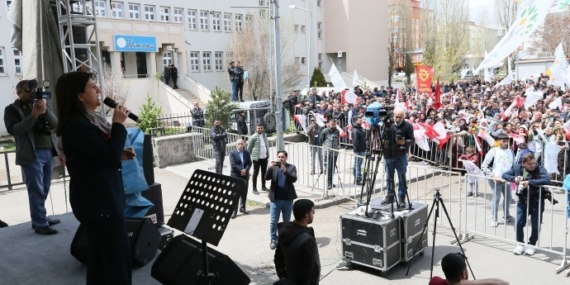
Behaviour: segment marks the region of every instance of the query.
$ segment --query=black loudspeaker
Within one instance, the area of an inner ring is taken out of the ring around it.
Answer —
[[[157,183],[153,183],[155,184],[150,185],[148,190],[141,192],[142,196],[147,199],[155,205],[150,208],[146,214],[146,217],[148,217],[154,222],[156,226],[160,226],[164,224],[164,217],[163,200],[162,195],[161,184]]]
[[[155,183],[154,171],[153,164],[153,159],[154,159],[153,155],[152,140],[150,135],[146,134],[144,135],[143,148],[143,153],[142,158],[143,166],[142,164],[144,175],[148,185],[151,185]]]
[[[202,280],[200,275],[203,271],[203,263],[202,246],[200,242],[186,235],[181,235],[172,239],[158,257],[151,269],[151,276],[162,284],[175,285],[182,285],[193,284],[204,285],[208,284],[206,280]],[[229,284],[236,285],[246,285],[250,283],[250,279],[228,256],[208,247],[208,257],[209,271],[216,276],[213,280],[212,285],[225,285]]]
[[[125,220],[126,224],[127,232],[131,249],[131,253],[134,266],[141,267],[145,265],[155,257],[157,252],[161,237],[159,231],[149,219],[140,219],[130,218]],[[75,235],[70,248],[71,255],[75,257],[80,263],[87,263],[88,258],[87,235],[85,228],[81,223]]]

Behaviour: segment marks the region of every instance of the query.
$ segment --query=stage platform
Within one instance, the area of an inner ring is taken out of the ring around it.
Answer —
[[[73,214],[69,213],[53,217],[60,219],[62,223],[52,226],[60,232],[55,235],[47,236],[36,234],[32,229],[30,223],[24,223],[0,229],[0,284],[7,284],[30,285],[34,284],[51,285],[74,285],[85,284],[86,266],[77,261],[70,253],[70,244],[79,225]],[[141,268],[133,268],[133,284],[142,285],[157,285],[161,284],[150,276],[153,261]]]

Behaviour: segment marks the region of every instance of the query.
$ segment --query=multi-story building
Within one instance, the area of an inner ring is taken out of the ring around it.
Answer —
[[[206,102],[210,91],[217,86],[227,91],[231,90],[227,70],[229,61],[239,60],[230,53],[232,40],[256,17],[270,22],[270,0],[203,1],[191,0],[166,0],[158,2],[151,0],[123,0],[119,1],[93,0],[102,61],[116,74],[120,74],[130,94],[125,104],[133,110],[138,110],[148,94],[161,104],[165,113],[187,111],[190,106],[183,93],[191,93],[196,99]],[[285,56],[299,61],[300,84],[294,89],[301,89],[307,85],[305,78],[311,75],[314,67],[319,66],[326,75],[331,65],[331,59],[339,63],[341,72],[357,69],[359,74],[372,80],[383,80],[387,78],[387,54],[385,46],[388,36],[386,22],[382,20],[372,21],[360,19],[384,19],[388,16],[385,1],[363,0],[358,1],[340,0],[280,0],[280,22],[282,30],[291,32],[284,35],[291,38],[292,47]],[[0,81],[3,87],[0,104],[4,106],[14,100],[13,87],[22,77],[22,54],[11,48],[10,33],[3,33],[0,37]],[[162,77],[165,65],[174,64],[178,69],[178,85],[181,90],[174,90],[156,80]],[[6,15],[12,1],[3,1],[6,6],[0,9],[0,24],[5,27],[11,26]],[[0,123],[0,133],[6,133],[4,126]],[[338,51],[343,55],[342,61],[338,61]],[[302,9],[290,9],[291,4]],[[241,62],[247,70],[248,62]],[[290,90],[283,90],[283,97]]]

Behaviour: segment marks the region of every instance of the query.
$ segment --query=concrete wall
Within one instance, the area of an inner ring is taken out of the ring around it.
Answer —
[[[155,138],[152,139],[155,165],[161,168],[171,165],[192,162],[196,160],[193,142],[196,139],[201,139],[203,135],[190,133],[188,134],[175,135]]]

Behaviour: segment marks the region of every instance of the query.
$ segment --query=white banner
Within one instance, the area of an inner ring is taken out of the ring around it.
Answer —
[[[425,134],[425,129],[420,129],[418,130],[414,130],[414,134],[415,142],[421,150],[430,151],[429,142],[428,143],[428,138]]]
[[[330,78],[331,82],[335,88],[335,90],[339,90],[337,91],[343,90],[347,88],[347,86],[339,72],[335,65],[333,63],[330,70],[328,74]]]
[[[550,78],[547,83],[550,85],[558,86],[563,88],[567,80],[567,70],[568,64],[566,60],[562,44],[561,42],[555,50],[555,61],[553,65],[549,68],[550,74]]]
[[[496,85],[497,86],[507,85],[511,83],[513,79],[513,75],[514,75],[511,71],[503,80]]]
[[[558,155],[561,150],[561,147],[555,144],[551,143],[547,143],[545,146],[545,159],[544,166],[550,175],[552,173],[559,174],[558,167]]]
[[[559,96],[558,98],[553,101],[553,102],[548,105],[549,109],[556,109],[560,107],[562,107],[562,100]]]
[[[559,0],[521,0],[519,3],[519,8],[517,12],[516,18],[513,22],[510,29],[478,67],[477,71],[483,68],[492,68],[498,65],[501,61],[507,57],[532,35],[535,30],[543,24],[546,16],[550,10]]]
[[[353,75],[353,79],[352,83],[353,87],[357,86],[358,84],[359,77],[356,70],[355,69]]]

